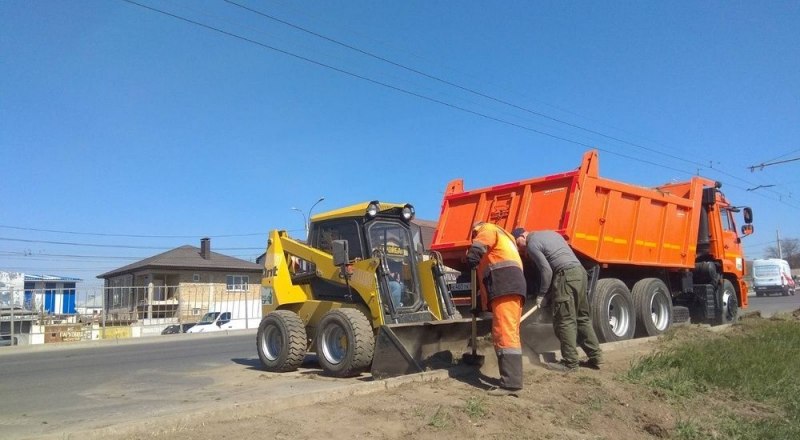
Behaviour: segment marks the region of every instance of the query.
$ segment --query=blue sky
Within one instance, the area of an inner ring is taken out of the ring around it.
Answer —
[[[800,239],[800,160],[750,171],[752,165],[800,157],[800,2],[598,2],[288,1],[234,0],[242,5],[320,35],[328,40],[220,0],[136,0],[142,4],[237,36],[228,35],[119,0],[68,1],[0,1],[0,149],[3,159],[0,222],[0,270],[76,276],[95,283],[95,275],[183,244],[199,245],[200,236],[211,236],[213,250],[251,260],[263,250],[269,229],[282,228],[303,236],[303,217],[291,207],[305,211],[322,196],[315,212],[373,199],[414,203],[420,218],[436,220],[447,181],[462,176],[468,189],[570,170],[589,146],[599,148],[601,176],[651,187],[698,173],[723,182],[723,190],[734,203],[754,208],[756,234],[744,240],[749,257],[760,257],[777,236]]]

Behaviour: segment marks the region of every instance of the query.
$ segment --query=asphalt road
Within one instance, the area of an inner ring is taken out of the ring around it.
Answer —
[[[800,308],[800,293],[793,296],[779,296],[759,297],[752,295],[748,297],[748,308],[742,311],[745,313],[760,311],[763,317],[769,317],[780,312],[790,312]]]
[[[241,401],[252,401],[261,393],[294,393],[310,386],[319,389],[331,387],[333,383],[302,377],[303,372],[264,379],[267,374],[260,367],[256,352],[254,330],[243,330],[228,334],[198,335],[175,335],[133,340],[122,342],[81,343],[65,347],[61,346],[9,347],[0,349],[0,439],[40,438],[46,436],[66,438],[66,434],[144,420],[151,417],[173,414],[178,415],[211,405],[232,406]]]

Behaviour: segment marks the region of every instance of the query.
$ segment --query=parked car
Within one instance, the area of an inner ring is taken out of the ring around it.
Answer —
[[[197,323],[186,331],[186,333],[198,333],[237,329],[242,329],[246,328],[246,318],[238,319],[232,318],[231,312],[208,312]]]

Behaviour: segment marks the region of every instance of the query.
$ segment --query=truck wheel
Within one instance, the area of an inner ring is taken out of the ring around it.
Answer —
[[[372,361],[375,342],[372,327],[366,316],[357,309],[342,308],[331,311],[325,314],[319,324],[319,329],[316,339],[316,350],[319,362],[326,373],[336,377],[345,377],[357,375],[369,367]]]
[[[307,345],[306,333],[303,321],[296,313],[285,310],[279,310],[268,313],[262,320],[257,331],[257,349],[260,360],[267,371],[276,372],[294,371],[301,365],[306,353]]]
[[[632,294],[636,318],[636,328],[638,336],[656,336],[665,332],[671,326],[673,315],[672,300],[667,287],[664,282],[657,278],[647,278],[639,281],[635,284],[632,290]]]
[[[723,283],[723,289],[721,301],[722,307],[721,313],[718,314],[716,321],[717,324],[728,324],[738,320],[738,296],[731,282],[726,279]]]
[[[593,326],[600,342],[608,342],[631,339],[634,335],[635,329],[635,323],[634,308],[630,293],[627,287],[622,281],[612,278],[597,280],[596,288],[591,300]]]

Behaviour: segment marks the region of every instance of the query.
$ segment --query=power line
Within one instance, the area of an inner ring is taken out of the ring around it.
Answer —
[[[768,160],[763,162],[770,162],[778,160],[797,152],[800,151],[800,149],[795,149],[779,156]]]
[[[64,242],[57,241],[35,240],[22,239],[14,238],[0,237],[0,240],[5,241],[50,244],[58,245],[81,246],[91,247],[108,248],[144,249],[159,250],[164,250],[171,249],[164,247],[142,246],[115,244],[96,244],[86,243]],[[227,248],[216,248],[216,250],[258,250],[263,248],[257,247],[231,247]]]
[[[227,234],[209,235],[156,235],[134,234],[118,234],[106,233],[84,232],[57,230],[33,228],[7,225],[0,225],[0,228],[28,231],[43,232],[77,235],[90,236],[115,237],[140,238],[200,238],[204,237],[213,238],[227,238],[236,237],[259,236],[259,235],[266,236],[267,232],[261,233]]]
[[[749,167],[751,172],[754,172],[757,167],[760,170],[762,170],[766,167],[774,165],[780,164],[797,161],[800,160],[800,157],[796,158],[790,159],[785,160],[762,163],[758,165],[754,165]]]
[[[288,26],[346,48],[397,67],[458,89],[525,112],[599,136],[668,157],[695,165],[704,165],[699,163],[651,148],[627,141],[613,136],[556,118],[551,116],[487,94],[465,86],[460,85],[442,78],[419,70],[391,60],[308,29],[266,13],[229,0],[223,0],[227,3],[261,16]]]
[[[487,94],[422,71],[391,60],[381,56],[319,33],[256,9],[251,8],[231,0],[224,0],[225,2],[255,14],[301,31],[378,60],[436,81],[513,108],[519,110],[596,135],[612,140],[694,165],[710,169],[718,173],[741,181],[750,185],[755,184],[732,174],[704,164],[635,143],[575,124],[551,116]]]
[[[70,258],[76,258],[107,259],[127,259],[125,260],[148,258],[146,257],[120,256],[85,255],[69,254],[58,254],[26,252],[4,251],[0,251],[0,256],[7,256],[24,257],[28,259],[32,257],[47,257]]]
[[[130,0],[120,0],[128,3],[197,26],[289,56],[324,68],[402,93],[486,119],[552,138],[558,140],[586,148],[595,149],[612,155],[674,171],[679,173],[693,175],[690,172],[648,160],[616,152],[600,147],[560,136],[463,107],[435,98],[390,84],[352,72],[282,49],[203,23],[166,11]],[[694,162],[679,157],[675,159],[692,163],[751,185],[755,184],[739,177],[707,165]],[[796,209],[800,209],[781,200],[776,201]],[[338,44],[349,46],[344,43],[332,40]],[[595,134],[608,137],[600,132]],[[516,104],[506,103],[506,105],[514,106]],[[485,95],[490,99],[498,99]],[[652,150],[635,144],[641,148]],[[583,129],[584,127],[576,126],[576,128]],[[229,1],[239,7],[242,6]],[[522,107],[523,112],[528,110]],[[763,195],[759,195],[765,198],[769,198]],[[438,77],[432,77],[438,80]],[[457,85],[453,87],[462,87]]]
[[[0,256],[13,257],[23,257],[24,260],[35,259],[39,257],[54,257],[48,260],[52,260],[64,258],[85,259],[97,259],[97,261],[103,261],[108,259],[139,260],[151,257],[149,256],[116,256],[94,255],[70,254],[57,254],[38,252],[32,252],[26,251],[22,252],[10,251],[0,251]],[[250,254],[246,255],[227,255],[229,256],[242,259],[252,258],[254,254]],[[257,248],[262,251],[263,251],[263,248]],[[45,258],[40,258],[43,262]]]
[[[122,1],[155,12],[237,39],[325,68],[405,94],[490,120],[539,134],[558,140],[588,148],[597,150],[628,159],[686,174],[692,174],[687,171],[620,153],[553,134],[492,116],[487,114],[472,110],[412,91],[361,75],[272,46],[237,34],[186,18],[181,16],[130,0],[120,0]]]

